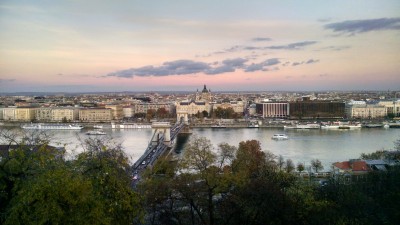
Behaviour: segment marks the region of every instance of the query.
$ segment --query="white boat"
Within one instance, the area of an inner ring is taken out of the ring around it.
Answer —
[[[309,124],[297,124],[290,126],[284,126],[285,129],[320,129],[320,125],[318,124],[311,123]]]
[[[288,138],[289,137],[285,134],[274,134],[271,138],[271,139],[278,140],[287,140]]]
[[[85,133],[88,135],[106,135],[106,133],[102,131],[96,130],[92,131],[89,131]]]
[[[103,127],[103,125],[94,125],[93,128],[98,129],[102,129]]]
[[[143,124],[129,123],[118,124],[112,123],[111,127],[113,128],[111,129],[138,129],[147,128],[151,128],[151,125],[147,124]]]
[[[259,128],[259,125],[257,124],[250,124],[249,123],[248,128]]]
[[[215,124],[217,125],[212,125],[211,128],[226,128],[226,126],[219,124]]]
[[[332,122],[334,123],[325,124],[321,125],[321,129],[339,129],[340,125],[340,123],[338,122]]]
[[[82,125],[68,124],[26,124],[21,126],[21,128],[25,129],[34,130],[80,130],[84,128]]]
[[[326,124],[328,125],[323,125],[322,124],[321,129],[339,129],[340,126],[339,125],[331,124],[333,125]]]

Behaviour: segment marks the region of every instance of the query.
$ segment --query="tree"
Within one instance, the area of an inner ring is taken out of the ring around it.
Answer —
[[[297,165],[297,171],[301,173],[302,172],[306,169],[305,168],[304,164],[299,162]]]
[[[320,160],[318,159],[315,159],[311,160],[311,167],[317,174],[318,172],[318,171],[323,169],[324,168]]]
[[[40,131],[33,134],[26,134],[18,143],[18,139],[13,139],[14,135],[3,134],[10,138],[8,143],[15,143],[9,151],[8,156],[0,160],[0,210],[2,214],[0,218],[0,223],[9,224],[81,224],[85,223],[96,224],[129,224],[136,218],[140,219],[142,211],[139,197],[131,187],[129,160],[118,145],[114,146],[109,146],[101,140],[88,139],[86,151],[67,161],[64,158],[66,152],[48,145],[48,141],[39,137]]]
[[[156,112],[156,116],[159,118],[167,118],[169,114],[169,112],[163,107],[159,108],[158,108]]]
[[[203,117],[206,118],[210,115],[209,114],[205,109],[203,112],[202,110]]]
[[[146,114],[146,118],[148,122],[149,121],[154,118],[155,118],[156,114],[156,110],[154,109],[148,109]]]
[[[279,155],[279,156],[277,160],[277,165],[279,170],[282,170],[283,169],[285,165],[285,161],[282,155]]]
[[[285,171],[288,173],[290,173],[294,171],[295,167],[293,161],[291,159],[287,159],[285,165],[286,165],[285,167]]]

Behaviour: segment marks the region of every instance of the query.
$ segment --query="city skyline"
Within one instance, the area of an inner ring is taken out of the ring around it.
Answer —
[[[400,76],[400,1],[336,1],[317,4],[313,1],[177,1],[94,1],[7,1],[0,2],[0,92],[92,92],[143,91],[189,91],[200,89],[204,83],[214,91],[269,91],[380,90],[399,90]]]

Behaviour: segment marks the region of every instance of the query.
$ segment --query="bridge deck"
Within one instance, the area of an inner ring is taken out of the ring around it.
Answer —
[[[169,146],[169,143],[164,143],[164,137],[161,137],[156,143],[151,141],[150,142],[145,151],[143,155],[133,164],[132,169],[133,176],[132,185],[136,187],[137,183],[141,180],[141,175],[144,170],[149,166],[153,166],[156,161],[159,158],[165,153]],[[179,132],[183,129],[185,125],[182,123],[177,123],[171,127],[170,134],[171,141],[170,143],[173,143]],[[153,138],[154,136],[156,134],[153,134]]]

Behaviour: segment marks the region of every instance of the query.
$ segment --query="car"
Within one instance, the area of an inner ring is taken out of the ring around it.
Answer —
[[[145,165],[146,163],[146,161],[144,161],[143,160],[142,165]]]

